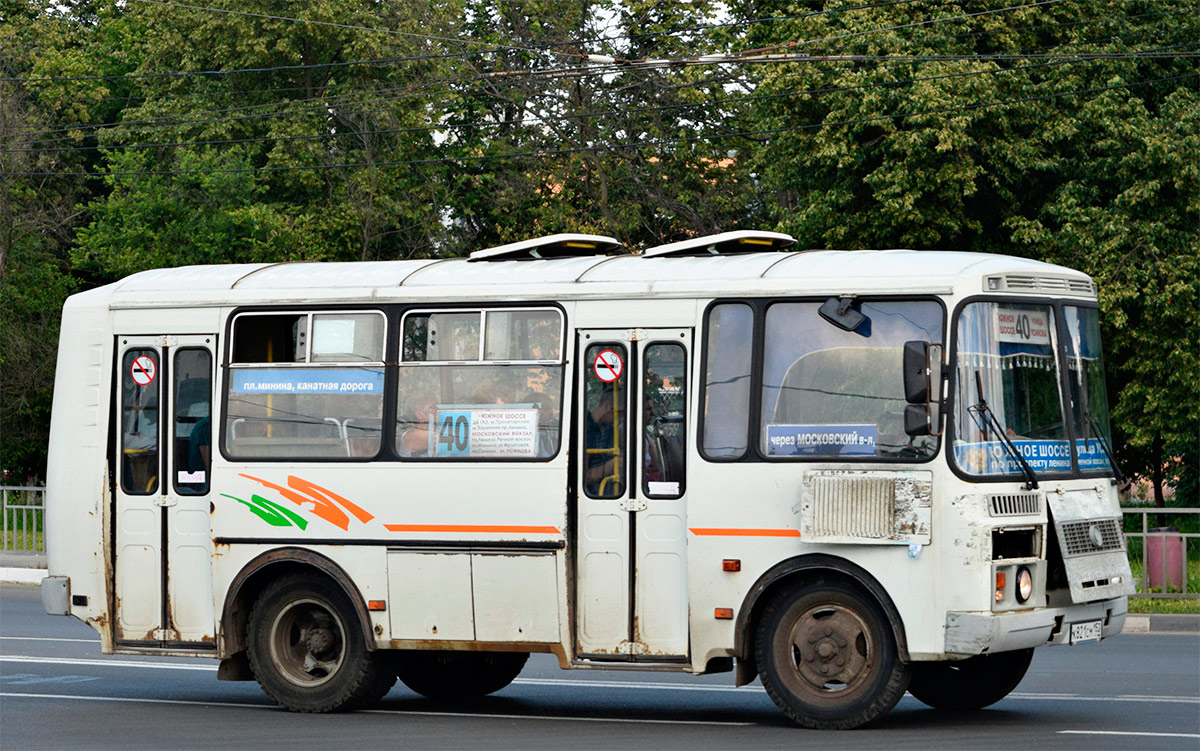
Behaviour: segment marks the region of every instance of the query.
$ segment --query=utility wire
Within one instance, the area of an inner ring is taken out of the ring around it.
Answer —
[[[447,37],[371,27],[251,12],[172,2],[164,0],[126,0],[132,2],[256,18],[301,23],[309,25],[338,28],[348,30],[365,31],[418,39],[425,41],[438,41],[464,45],[473,45],[485,47],[480,53],[504,51],[523,51],[539,53],[547,50],[512,45],[498,46],[475,40],[452,37]],[[576,57],[581,56],[574,53],[556,53]]]
[[[222,70],[185,71],[97,76],[47,77],[32,78],[0,77],[2,82],[39,83],[50,83],[95,80],[125,80],[159,78],[185,78],[201,76],[222,76],[243,73],[260,73],[358,65],[372,65],[399,62],[425,61],[478,53],[457,53],[450,55],[424,55],[368,60]],[[749,50],[748,53],[760,53],[767,50],[790,48],[800,45],[813,45],[880,32],[978,16],[1062,2],[1066,0],[1041,0],[1031,4],[981,11],[901,25],[866,30],[847,35],[840,35]],[[628,60],[600,55],[587,55],[571,53],[571,57],[602,64],[613,64],[619,62],[624,65],[644,67],[654,64],[669,64],[670,60]],[[131,0],[137,2],[209,10],[238,15],[261,16],[310,23],[302,19],[188,5],[157,0]],[[529,47],[509,47],[490,50],[495,51],[507,49],[535,52],[546,51]],[[463,41],[450,38],[428,37],[435,40]],[[844,9],[855,10],[877,6],[871,5]],[[517,70],[505,73],[515,75]]]
[[[1043,30],[1054,28],[1070,28],[1119,20],[1139,20],[1194,12],[1194,8],[1153,13],[1100,17],[1079,21],[1000,29],[987,29],[948,35],[938,35],[937,39],[957,39],[995,34],[1003,31],[1012,33]],[[197,92],[124,95],[100,97],[97,101],[133,101],[138,100],[167,101],[200,97],[227,97],[245,94],[287,93],[310,90],[310,86],[289,86],[285,87],[201,91]],[[784,21],[835,13],[916,2],[920,0],[892,0],[883,3],[817,11],[796,16],[777,17],[694,27],[674,31],[652,32],[640,36],[650,36],[670,34],[680,31],[702,30],[770,21]],[[1063,42],[1059,47],[1108,43],[1161,30],[1154,27],[1143,27],[1129,31],[1120,37]],[[57,127],[49,130],[77,129],[83,127],[105,127],[118,124],[130,124],[126,121],[122,123],[96,124],[74,124]],[[248,105],[220,110],[202,111],[210,113],[236,110],[241,108],[275,106],[278,101],[257,105]],[[339,95],[368,88],[359,85],[342,86],[338,88]],[[300,99],[287,99],[286,103],[326,101],[325,96]],[[1193,26],[1173,29],[1172,36],[1198,28]],[[447,58],[463,58],[476,53],[459,53],[441,56]],[[407,58],[387,58],[380,61],[361,61],[370,62],[402,61]],[[376,93],[386,93],[397,89],[396,87],[380,90]],[[567,44],[563,42],[551,45]]]
[[[992,68],[854,85],[792,91],[774,94],[760,94],[648,107],[560,114],[551,118],[539,117],[478,121],[441,122],[437,124],[394,128],[336,131],[314,134],[192,141],[120,144],[106,144],[0,149],[0,153],[94,151],[99,150],[110,151],[186,147],[201,147],[250,143],[308,141],[421,132],[443,132],[457,129],[470,130],[498,128],[513,125],[530,127],[565,120],[580,120],[688,109],[717,108],[768,100],[882,88],[896,88],[915,83],[980,76],[1023,72],[1033,69],[1065,65],[1076,61],[1049,61],[1008,68]]]
[[[471,156],[437,157],[408,160],[395,160],[372,163],[348,163],[324,165],[300,165],[277,167],[115,171],[101,173],[81,172],[9,172],[12,176],[81,177],[172,176],[194,174],[266,173],[338,169],[374,169],[383,167],[478,162],[505,159],[554,156],[588,152],[628,150],[733,138],[758,138],[799,131],[865,124],[876,122],[969,111],[1049,100],[1066,96],[1079,96],[1200,77],[1200,72],[1118,84],[957,106],[762,130],[738,131],[682,138],[654,139],[635,144],[605,144],[515,153]]]
[[[311,100],[288,100],[282,103],[269,103],[213,110],[211,115],[267,108],[277,108],[282,104],[286,109],[260,113],[222,117],[178,120],[167,117],[110,123],[65,125],[34,132],[46,133],[67,130],[79,130],[118,127],[135,132],[286,117],[315,113],[336,114],[342,117],[372,112],[372,109],[356,110],[346,108],[357,106],[372,108],[386,102],[410,98],[417,91],[446,82],[434,81],[406,87],[399,87],[381,92],[406,92],[394,97],[375,97],[352,102],[340,97],[313,98],[321,103],[311,107],[295,108],[290,105]],[[1000,73],[1079,62],[1089,62],[1109,57],[1087,53],[1075,53],[1060,60],[1041,61],[1037,64],[963,72],[906,79],[911,82],[937,80],[941,78]],[[1122,54],[1143,56],[1156,55],[1195,57],[1200,53],[1188,50],[1193,44]],[[135,148],[143,147],[138,145],[128,146],[98,144],[93,146],[15,148],[0,151],[34,151]],[[422,130],[436,131],[460,125],[439,123],[426,126],[403,128],[380,132],[412,132]],[[39,139],[14,144],[20,146],[78,140],[75,135]],[[825,90],[814,90],[815,93],[895,85],[889,81],[851,87],[835,87]],[[775,56],[760,62],[792,62],[790,56]],[[686,103],[682,106],[704,106],[726,100],[707,100],[703,102]],[[231,139],[226,142],[244,142],[272,140],[273,139]],[[956,60],[975,60],[975,56],[950,56]],[[528,121],[503,120],[494,122],[502,125]],[[697,82],[686,87],[713,85],[708,82]],[[308,138],[326,138],[334,135],[326,133]],[[372,131],[350,131],[347,135],[354,133],[368,134]],[[812,57],[803,57],[801,61],[810,62]],[[193,141],[193,145],[201,145],[207,142]],[[743,101],[755,101],[753,95]],[[600,115],[618,114],[610,111]],[[649,108],[641,111],[650,111],[658,108]]]

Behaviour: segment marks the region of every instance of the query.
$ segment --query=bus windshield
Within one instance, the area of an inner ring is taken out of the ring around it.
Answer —
[[[1067,377],[1070,401],[1070,413],[1076,439],[1076,450],[1080,470],[1085,473],[1096,472],[1107,474],[1113,470],[1110,456],[1112,443],[1100,340],[1098,309],[1068,306],[1063,308]]]
[[[971,475],[1022,475],[1017,459],[1006,452],[1001,438],[970,408],[985,398],[1006,434],[1036,474],[1061,474],[1071,472],[1072,464],[1061,395],[1055,312],[1049,305],[981,302],[965,306],[958,320],[954,420],[954,462]]]

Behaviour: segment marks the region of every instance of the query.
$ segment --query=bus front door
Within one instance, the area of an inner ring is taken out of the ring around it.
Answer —
[[[688,626],[685,457],[688,440],[689,367],[692,337],[691,329],[582,330],[578,334],[576,362],[580,363],[576,400],[576,518],[574,531],[576,587],[575,631],[576,653],[581,659],[662,662],[688,659]]]
[[[120,644],[205,649],[214,647],[215,635],[210,567],[212,550],[209,509],[215,335],[117,336],[115,437],[116,471],[114,494],[115,541],[115,638]]]

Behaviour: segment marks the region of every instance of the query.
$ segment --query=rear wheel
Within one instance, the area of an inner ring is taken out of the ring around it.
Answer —
[[[446,700],[478,698],[498,691],[510,684],[520,673],[529,657],[527,653],[434,651],[414,651],[397,654],[394,659],[395,669],[401,681],[412,690],[431,699]]]
[[[353,709],[374,704],[394,685],[395,677],[386,664],[368,650],[350,599],[340,587],[328,579],[294,575],[277,580],[266,588],[256,601],[249,618],[247,653],[255,678],[266,693],[283,707],[297,712],[327,712]]]
[[[988,706],[1002,699],[1014,690],[1025,676],[1034,652],[1030,649],[974,656],[965,660],[950,662],[914,663],[913,677],[908,690],[917,699],[934,708],[948,710],[973,710]]]
[[[783,591],[768,604],[758,624],[756,636],[756,658],[766,691],[787,716],[803,726],[820,729],[849,729],[868,723],[888,712],[904,694],[910,676],[906,665],[901,661],[892,631],[879,604],[856,588],[841,582],[825,582]]]

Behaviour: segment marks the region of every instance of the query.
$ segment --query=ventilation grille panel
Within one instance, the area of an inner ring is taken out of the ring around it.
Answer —
[[[1096,289],[1093,281],[1074,278],[1010,274],[999,277],[989,277],[999,280],[999,289],[1003,291],[1024,292],[1044,292],[1092,297],[1096,297]],[[988,287],[985,281],[985,290],[996,291],[996,289]]]
[[[889,477],[821,477],[816,479],[813,488],[813,532],[820,536],[848,536],[864,538],[891,538],[893,534],[895,498],[895,482]]]
[[[993,495],[989,497],[989,512],[991,516],[996,517],[1034,515],[1040,514],[1042,509],[1042,494],[1032,493],[1027,494],[1013,494]]]

